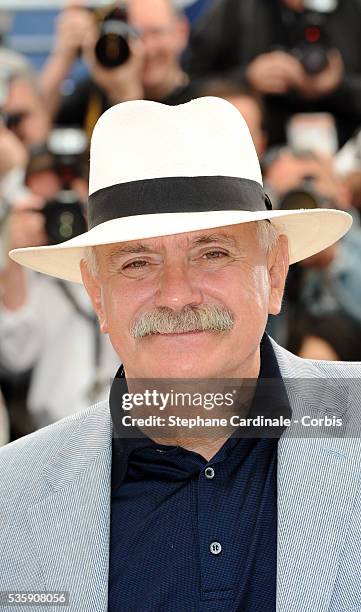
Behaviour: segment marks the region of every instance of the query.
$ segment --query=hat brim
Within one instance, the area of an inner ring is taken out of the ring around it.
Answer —
[[[80,261],[84,258],[86,248],[90,247],[171,235],[268,219],[278,229],[279,233],[287,235],[289,245],[289,255],[291,264],[306,258],[323,250],[341,238],[352,225],[352,217],[347,213],[332,209],[280,210],[251,212],[247,211],[217,211],[186,213],[169,213],[133,216],[114,219],[100,224],[89,231],[61,244],[53,246],[29,247],[12,250],[9,255],[15,262],[42,273],[69,281],[81,283]]]

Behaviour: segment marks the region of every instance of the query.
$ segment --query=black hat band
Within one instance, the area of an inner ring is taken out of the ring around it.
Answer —
[[[232,210],[239,211],[261,211],[270,210],[272,206],[261,185],[255,181],[248,179],[234,177],[214,176],[199,176],[195,177],[171,177],[150,179],[127,182],[106,187],[95,192],[89,197],[88,215],[89,229],[109,220],[137,215],[168,213],[176,213],[222,211]]]

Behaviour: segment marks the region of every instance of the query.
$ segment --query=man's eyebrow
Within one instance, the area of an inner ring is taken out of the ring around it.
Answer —
[[[141,243],[133,243],[129,244],[126,244],[122,246],[118,246],[110,251],[108,254],[108,260],[111,261],[115,259],[120,256],[130,254],[149,253],[153,253],[154,250],[147,246]]]
[[[205,244],[205,245],[216,242],[222,243],[228,246],[237,246],[237,242],[235,238],[224,234],[212,233],[214,234],[209,234],[198,237],[193,242],[194,245],[201,245]]]
[[[154,253],[155,249],[148,246],[140,242],[133,242],[128,244],[120,245],[111,250],[107,255],[107,259],[111,263],[119,257],[130,254]],[[237,242],[233,237],[217,233],[210,234],[204,235],[194,239],[189,246],[199,246],[217,242],[225,245],[226,246],[237,246]]]

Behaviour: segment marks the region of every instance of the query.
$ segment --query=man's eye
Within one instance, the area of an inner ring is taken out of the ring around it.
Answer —
[[[227,256],[227,253],[217,250],[211,250],[213,251],[209,251],[202,256],[206,259],[219,259]]]
[[[139,269],[144,267],[149,263],[144,260],[135,260],[123,266],[123,269]]]

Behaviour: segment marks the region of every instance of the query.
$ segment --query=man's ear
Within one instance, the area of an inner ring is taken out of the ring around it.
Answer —
[[[276,245],[269,255],[269,266],[268,270],[270,283],[268,313],[274,315],[278,315],[281,309],[287,275],[289,267],[289,262],[288,239],[284,234],[279,237]]]
[[[105,315],[103,303],[101,286],[98,277],[92,275],[84,258],[80,263],[80,267],[83,283],[86,290],[91,300],[94,309],[97,315],[99,322],[100,329],[103,334],[108,334],[108,328]]]

